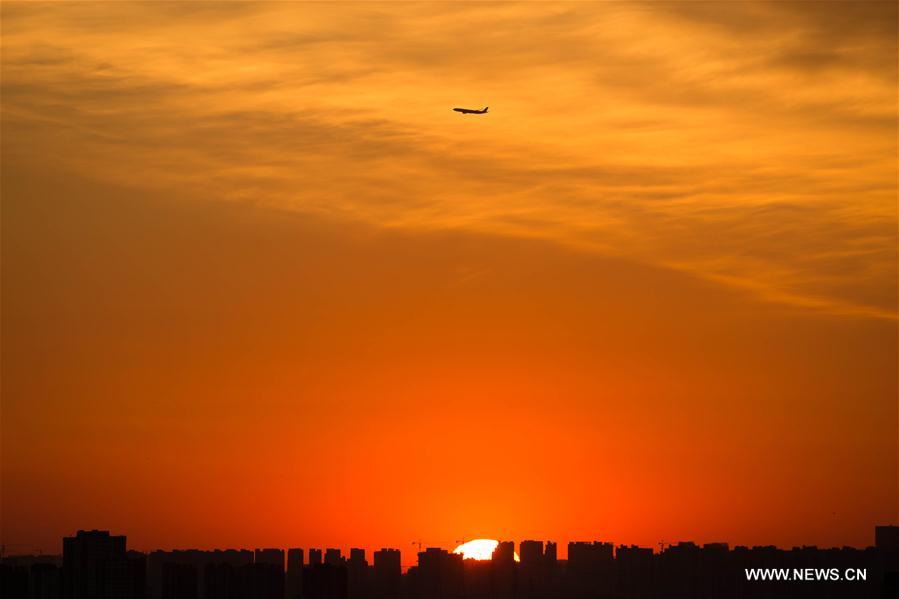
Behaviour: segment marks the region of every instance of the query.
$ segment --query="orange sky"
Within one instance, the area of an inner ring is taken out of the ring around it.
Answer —
[[[127,535],[135,548],[319,545],[396,546],[412,555],[412,539],[450,548],[460,538],[601,540],[649,545],[683,539],[752,544],[870,545],[873,525],[897,520],[897,9],[895,3],[678,2],[522,3],[2,3],[2,540],[11,551],[59,551],[61,535],[96,526]],[[461,117],[449,108],[487,106],[489,115]]]

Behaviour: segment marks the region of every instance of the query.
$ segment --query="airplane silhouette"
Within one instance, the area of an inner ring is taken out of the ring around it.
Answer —
[[[489,107],[486,107],[481,110],[462,108],[453,108],[453,112],[454,111],[464,114],[483,114],[487,113]]]

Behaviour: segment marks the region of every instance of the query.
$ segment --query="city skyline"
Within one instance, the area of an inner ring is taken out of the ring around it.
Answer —
[[[348,556],[334,548],[272,548],[136,552],[127,548],[127,537],[100,530],[80,530],[73,536],[63,538],[62,556],[5,556],[0,562],[0,591],[15,599],[379,599],[419,598],[428,599],[568,597],[572,599],[669,597],[685,599],[710,596],[773,597],[891,597],[899,584],[899,526],[877,526],[874,544],[864,549],[799,547],[781,551],[773,547],[731,547],[724,543],[697,544],[682,541],[655,552],[651,549],[594,541],[568,543],[568,559],[559,559],[556,542],[531,540],[516,542],[497,541],[491,554],[472,559],[439,547],[418,548],[416,565],[403,569],[400,549],[383,548],[374,552],[370,563],[364,549],[351,548]]]
[[[345,545],[330,543],[317,544],[289,543],[283,545],[259,543],[242,546],[215,546],[139,547],[129,542],[129,550],[147,554],[156,552],[171,553],[249,552],[254,554],[260,551],[276,550],[283,552],[286,565],[288,549],[298,548],[303,554],[306,565],[310,564],[310,551],[318,551],[323,560],[326,551],[334,551],[345,559],[354,551],[361,551],[370,556],[379,551],[398,551],[403,557],[402,565],[403,571],[417,564],[417,555],[428,548],[460,554],[459,546],[467,540],[458,539],[447,543],[435,542],[413,541],[400,546],[377,544],[370,546],[352,543]],[[729,542],[723,539],[715,541],[698,541],[690,538],[662,540],[652,545],[644,545],[611,539],[590,540],[585,536],[572,540],[561,540],[545,539],[538,542],[553,544],[558,560],[567,560],[569,548],[573,545],[600,543],[614,547],[638,548],[658,554],[668,547],[675,547],[681,544],[692,544],[698,546],[727,546],[731,548],[774,548],[780,551],[787,551],[800,548],[837,549],[844,547],[863,549],[875,546],[877,535],[868,531],[869,542],[855,546],[819,546],[811,544],[780,546],[769,543],[746,545]],[[61,556],[65,537],[61,537],[58,547],[51,547],[48,551],[40,547],[25,544],[4,546],[3,557],[41,556],[46,557]],[[486,540],[499,543],[509,542],[517,548],[520,543],[533,541],[527,538],[516,541],[503,538]],[[899,525],[885,524],[873,528],[892,531],[899,530]],[[110,532],[100,529],[85,529],[78,532]],[[462,556],[465,560],[479,561],[485,558],[466,557]],[[515,561],[520,561],[516,548]]]

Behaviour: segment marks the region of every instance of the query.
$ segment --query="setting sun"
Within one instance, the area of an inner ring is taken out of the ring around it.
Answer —
[[[497,540],[489,539],[476,539],[461,544],[454,549],[453,553],[462,555],[464,559],[485,560],[491,560],[495,549],[499,543]],[[515,561],[521,561],[517,552],[514,555]]]

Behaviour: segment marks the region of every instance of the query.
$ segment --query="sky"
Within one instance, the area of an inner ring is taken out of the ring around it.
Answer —
[[[446,548],[470,538],[600,540],[651,546],[679,540],[782,545],[870,545],[875,524],[898,523],[897,383],[897,5],[893,2],[613,2],[585,3],[376,2],[2,3],[2,507],[0,535],[9,552],[60,551],[61,537],[91,527],[129,535],[129,547],[395,546],[412,556],[415,541]],[[457,115],[455,107],[490,108],[486,115]]]

